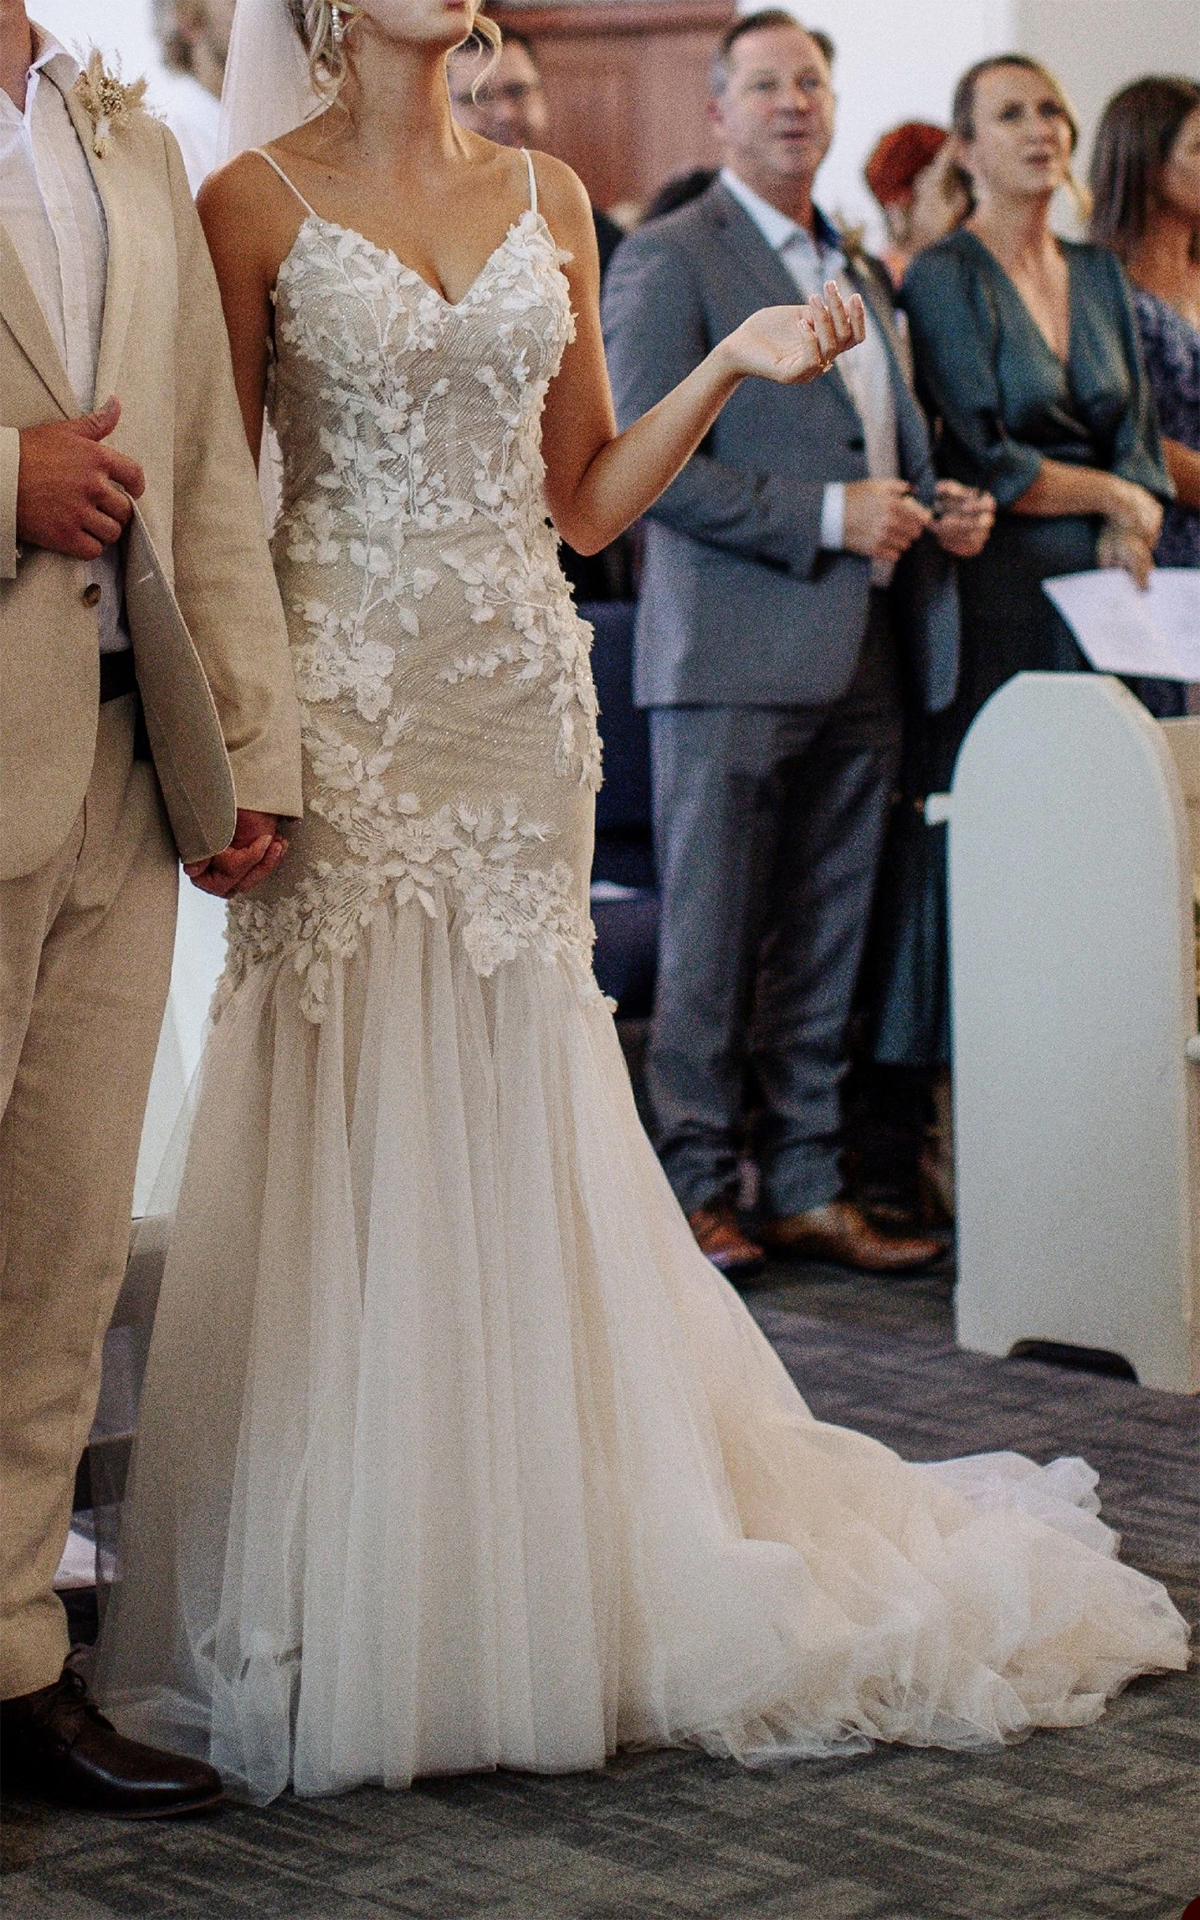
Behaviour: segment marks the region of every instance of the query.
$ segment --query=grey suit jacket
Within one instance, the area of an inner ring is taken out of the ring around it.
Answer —
[[[638,705],[823,705],[838,699],[851,681],[865,631],[870,568],[860,556],[820,549],[819,530],[824,484],[868,477],[862,425],[837,371],[801,388],[750,378],[737,389],[699,450],[650,511],[636,637],[635,694]],[[624,428],[647,411],[694,368],[715,344],[761,306],[797,303],[796,284],[748,215],[718,181],[690,205],[637,231],[620,244],[609,266],[602,295],[605,342],[619,423]],[[953,698],[958,664],[958,600],[953,564],[926,534],[897,568],[895,590],[912,699],[930,710],[942,710]],[[883,327],[892,364],[901,472],[923,498],[931,499],[934,477],[927,424],[910,390],[889,298],[872,272],[850,271]]]

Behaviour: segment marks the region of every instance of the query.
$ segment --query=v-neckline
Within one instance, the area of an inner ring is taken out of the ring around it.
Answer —
[[[451,301],[441,289],[432,285],[422,274],[399,256],[394,249],[379,244],[355,228],[320,215],[310,208],[306,211],[287,254],[281,263],[276,278],[276,285],[292,259],[304,230],[311,225],[348,236],[416,283],[443,306],[448,313],[455,313],[468,301],[495,261],[526,221],[532,221],[536,227],[546,228],[541,212],[527,206],[510,224],[505,233],[483,263],[468,287],[456,301]]]
[[[1067,273],[1068,314],[1067,349],[1065,357],[1060,354],[1043,329],[1011,274],[991,248],[970,227],[961,229],[983,253],[1007,285],[1014,299],[1018,302],[1027,323],[1068,382],[1075,328],[1074,280],[1071,255],[1065,242],[1059,240]]]

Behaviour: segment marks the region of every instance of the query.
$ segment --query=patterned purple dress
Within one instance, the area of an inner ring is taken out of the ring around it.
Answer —
[[[1163,436],[1200,453],[1200,331],[1166,302],[1150,292],[1134,288],[1134,304],[1145,365]],[[1155,553],[1157,565],[1169,567],[1200,567],[1200,510],[1177,503],[1166,506],[1161,537]]]

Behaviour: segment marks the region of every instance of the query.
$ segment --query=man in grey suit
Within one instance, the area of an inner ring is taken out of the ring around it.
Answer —
[[[978,551],[991,528],[991,501],[933,477],[928,429],[908,385],[904,352],[884,271],[848,247],[812,202],[813,179],[833,137],[832,46],[779,10],[742,16],[726,31],[714,61],[712,111],[726,165],[701,198],[631,235],[613,256],[603,298],[606,343],[620,425],[640,417],[757,307],[805,298],[832,277],[864,294],[869,336],[828,378],[797,389],[746,381],[726,406],[705,443],[650,512],[637,631],[635,698],[650,711],[657,858],[662,899],[659,983],[646,1067],[660,1157],[702,1249],[727,1273],[749,1273],[763,1258],[733,1211],[747,1064],[752,1064],[765,1113],[758,1141],[765,1218],[758,1240],[795,1253],[885,1272],[918,1265],[941,1251],[938,1240],[882,1235],[843,1192],[839,1164],[846,1033],[899,753],[904,699],[937,711],[952,700],[957,672],[958,607],[951,555]]]

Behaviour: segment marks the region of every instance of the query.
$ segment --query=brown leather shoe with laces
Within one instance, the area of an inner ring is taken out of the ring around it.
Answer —
[[[0,1703],[0,1737],[5,1790],[123,1818],[154,1818],[193,1812],[217,1805],[223,1797],[220,1775],[209,1765],[133,1741],[119,1734],[89,1699],[82,1677],[67,1667],[52,1686]]]
[[[763,1248],[748,1238],[739,1225],[732,1203],[727,1199],[720,1199],[705,1207],[698,1208],[688,1215],[688,1223],[700,1249],[715,1267],[730,1278],[746,1278],[762,1269],[764,1262]]]
[[[925,1265],[944,1253],[944,1244],[938,1237],[918,1235],[895,1237],[879,1231],[852,1201],[842,1198],[805,1212],[761,1222],[757,1230],[765,1247],[779,1254],[879,1273],[903,1271]]]

